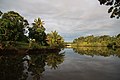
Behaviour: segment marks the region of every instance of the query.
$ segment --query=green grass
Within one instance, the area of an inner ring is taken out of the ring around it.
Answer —
[[[10,41],[6,41],[2,42],[4,43],[4,48],[7,49],[54,49],[58,47],[43,46],[39,45],[41,44],[35,43],[31,43],[31,47],[30,48],[30,44],[25,42],[11,42],[10,44]]]
[[[29,46],[29,43],[21,42],[16,42],[15,44],[17,45],[15,47],[19,49],[22,49],[20,48],[25,49],[27,48],[28,50]]]

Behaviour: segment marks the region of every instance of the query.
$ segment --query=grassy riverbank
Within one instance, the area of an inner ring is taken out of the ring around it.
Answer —
[[[41,44],[35,43],[31,43],[33,44],[22,42],[5,42],[5,41],[1,44],[3,45],[1,49],[0,50],[0,55],[13,54],[34,54],[32,53],[39,54],[43,53],[42,54],[44,53],[53,52],[58,52],[62,49],[58,47],[43,46],[39,45]]]

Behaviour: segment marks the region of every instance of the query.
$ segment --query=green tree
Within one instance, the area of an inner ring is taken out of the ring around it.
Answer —
[[[51,31],[51,33],[47,34],[47,43],[52,47],[63,47],[64,43],[64,41],[63,37],[60,36],[57,31]]]
[[[44,24],[42,20],[39,18],[37,19],[35,19],[33,24],[32,22],[33,27],[29,28],[29,38],[34,39],[36,39],[34,40],[38,43],[40,43],[40,45],[46,45],[46,36],[45,29],[43,25]]]
[[[0,14],[1,12],[0,23],[0,41],[23,41],[27,39],[27,38],[24,34],[26,33],[26,29],[25,28],[29,25],[27,20],[23,19],[25,18],[23,17],[18,13],[13,11],[10,11],[6,13],[1,14],[3,13],[1,11]]]
[[[93,46],[105,46],[112,47],[114,45],[115,47],[116,43],[116,40],[119,41],[119,39],[115,39],[115,37],[112,37],[108,35],[99,36],[95,36],[95,38],[92,34],[91,36],[81,37],[78,38],[73,40],[74,45],[79,46],[90,46],[88,47]],[[118,34],[116,38],[118,38],[119,35]],[[117,44],[118,44],[118,43],[117,42]]]
[[[111,18],[116,17],[118,19],[120,16],[120,0],[98,0],[100,3],[100,5],[106,5],[111,7],[108,9],[108,13],[111,13],[111,17],[110,15]]]

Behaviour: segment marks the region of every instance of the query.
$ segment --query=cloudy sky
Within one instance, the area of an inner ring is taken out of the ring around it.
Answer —
[[[120,33],[120,19],[110,19],[109,16],[110,14],[107,13],[107,10],[109,7],[99,5],[99,4],[98,0],[0,0],[0,9],[3,13],[9,11],[16,11],[26,18],[29,22],[30,23],[31,23],[35,20],[33,19],[40,17],[45,23],[46,33],[50,32],[54,30],[58,31],[60,35],[64,37],[65,41],[71,41],[75,38],[80,37],[78,36],[96,35],[115,35],[119,33]]]

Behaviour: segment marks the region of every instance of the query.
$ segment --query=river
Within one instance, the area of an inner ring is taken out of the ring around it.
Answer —
[[[120,50],[102,49],[101,48],[99,49],[79,48],[81,49],[64,48],[66,49],[62,50],[58,53],[52,53],[35,55],[31,55],[13,56],[15,57],[8,55],[10,56],[1,56],[0,59],[0,80],[120,80]]]

